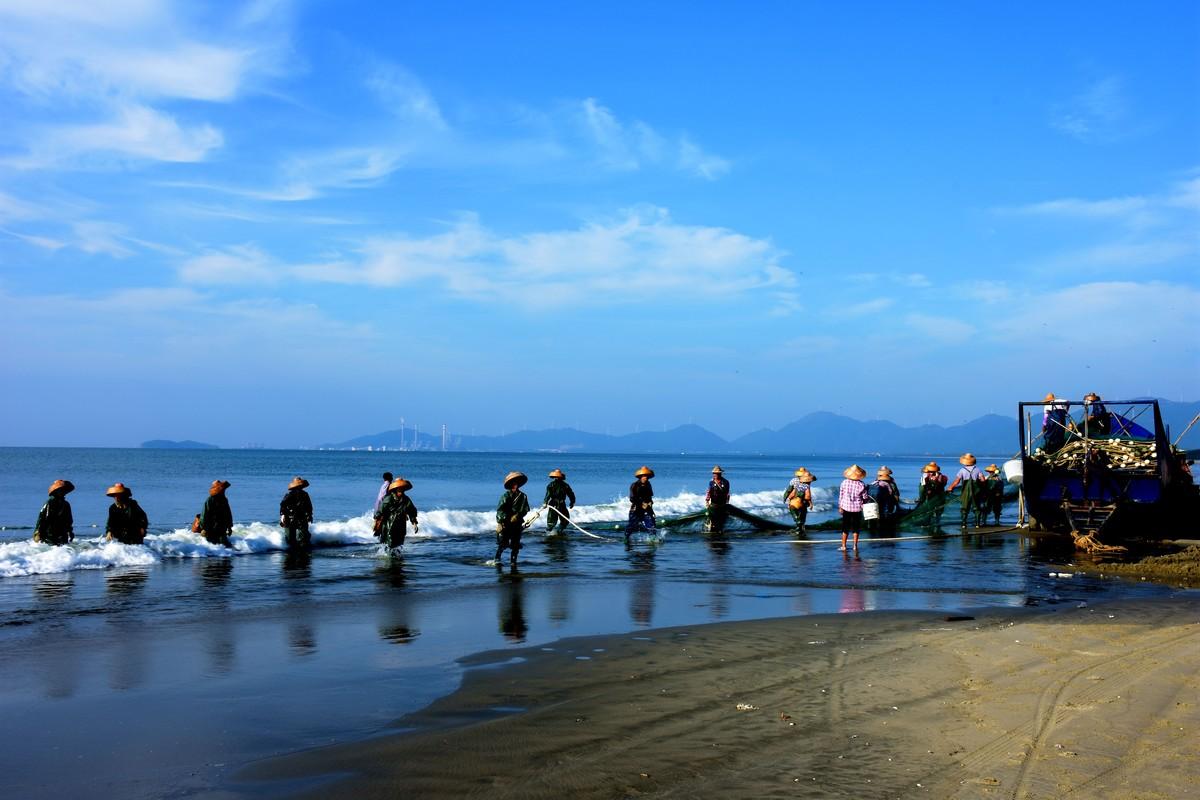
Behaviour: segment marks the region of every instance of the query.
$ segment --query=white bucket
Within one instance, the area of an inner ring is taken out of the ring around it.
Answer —
[[[878,503],[872,502],[863,504],[863,520],[877,520],[879,517],[879,508]]]
[[[1008,482],[1013,484],[1020,485],[1023,480],[1023,464],[1021,459],[1013,459],[1006,462],[1003,466],[1003,471]]]

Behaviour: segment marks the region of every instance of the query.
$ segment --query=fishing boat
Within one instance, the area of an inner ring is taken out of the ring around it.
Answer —
[[[1019,403],[1021,457],[1005,466],[1009,480],[1021,483],[1031,530],[1070,532],[1079,547],[1093,551],[1118,548],[1111,541],[1172,538],[1195,526],[1200,502],[1184,453],[1171,443],[1156,400],[1101,402],[1099,398],[1075,402],[1049,398],[1045,401]],[[1041,430],[1035,434],[1034,417],[1042,422]]]

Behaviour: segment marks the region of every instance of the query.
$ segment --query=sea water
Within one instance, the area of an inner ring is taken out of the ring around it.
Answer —
[[[13,796],[184,794],[226,784],[237,766],[255,758],[388,732],[399,717],[454,689],[462,675],[461,658],[479,651],[523,646],[566,647],[561,638],[716,621],[846,611],[1072,604],[1171,594],[1169,587],[1075,575],[1071,551],[1007,534],[863,543],[858,554],[838,552],[835,534],[732,532],[716,539],[691,530],[624,542],[625,496],[634,470],[644,462],[655,468],[656,512],[664,518],[700,510],[714,461],[707,456],[50,449],[0,449],[0,756],[0,769]],[[733,489],[733,503],[760,516],[788,522],[781,493],[801,464],[816,474],[814,523],[832,517],[842,470],[856,460],[873,475],[881,459],[735,456],[719,458]],[[564,539],[545,539],[540,518],[526,535],[518,569],[494,565],[494,507],[509,469],[525,471],[531,504],[539,506],[548,470],[564,469],[579,499],[572,517],[599,539],[573,531]],[[371,536],[371,509],[385,470],[410,478],[421,524],[398,555],[386,554]],[[47,486],[58,476],[74,481],[75,543],[58,549],[28,541]],[[277,504],[292,475],[308,478],[316,516],[313,554],[284,553]],[[129,485],[152,521],[145,545],[130,546],[102,541],[108,486],[117,480]],[[230,480],[229,496],[236,520],[232,548],[210,545],[188,530],[213,479]],[[887,459],[907,499],[914,495],[924,457]],[[958,462],[943,455],[944,470]]]

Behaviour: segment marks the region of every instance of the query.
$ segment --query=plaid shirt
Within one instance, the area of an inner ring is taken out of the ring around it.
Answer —
[[[865,484],[861,480],[846,479],[841,482],[839,490],[839,509],[844,511],[857,512],[862,511],[864,501],[868,496]]]

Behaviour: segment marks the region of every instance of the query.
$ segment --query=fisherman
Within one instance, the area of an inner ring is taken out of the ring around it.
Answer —
[[[635,473],[635,480],[631,485],[629,491],[630,507],[626,531],[626,539],[633,533],[642,531],[655,532],[656,520],[653,508],[653,490],[650,480],[655,475],[654,471],[647,466],[643,465]]]
[[[388,484],[388,492],[375,516],[379,539],[389,548],[397,548],[403,545],[407,532],[407,523],[411,520],[415,534],[418,529],[418,511],[413,502],[405,493],[412,488],[412,483],[401,476]]]
[[[946,492],[953,492],[961,483],[962,489],[960,494],[961,510],[961,530],[965,532],[969,513],[974,512],[975,528],[981,528],[988,501],[983,484],[987,476],[976,466],[977,460],[972,453],[964,453],[958,461],[962,465]]]
[[[392,472],[384,472],[382,476],[382,483],[378,491],[374,507],[374,513],[378,513],[383,502],[389,493],[389,489],[394,479]]]
[[[866,487],[861,480],[867,474],[860,466],[854,464],[844,471],[844,479],[839,488],[839,498],[838,505],[841,518],[841,527],[842,533],[840,550],[845,552],[849,533],[853,535],[853,546],[856,551],[863,519],[863,504],[869,497]]]
[[[148,517],[137,502],[133,499],[131,490],[119,481],[106,491],[106,495],[113,498],[113,504],[109,507],[106,528],[106,536],[108,540],[130,545],[138,545],[143,543],[148,527]]]
[[[525,527],[524,520],[530,509],[527,496],[520,489],[528,480],[526,475],[518,471],[513,471],[506,475],[503,483],[505,490],[497,505],[496,512],[497,547],[494,560],[498,566],[504,549],[511,549],[510,562],[515,566],[521,546],[521,537]]]
[[[811,483],[817,479],[804,466],[796,470],[792,479],[785,490],[783,498],[793,519],[796,531],[802,533],[805,529],[806,516],[812,505]]]
[[[1092,392],[1084,396],[1084,404],[1087,433],[1089,437],[1096,437],[1107,436],[1111,431],[1111,416],[1097,393]]]
[[[1063,447],[1066,439],[1068,419],[1067,405],[1057,399],[1053,393],[1048,393],[1043,401],[1044,408],[1042,429],[1043,449],[1048,454],[1053,454]]]
[[[731,493],[729,481],[724,478],[722,469],[719,465],[712,468],[712,478],[708,486],[705,498],[706,512],[708,516],[706,527],[709,532],[723,533],[728,515],[728,509]]]
[[[900,494],[891,469],[883,465],[877,472],[877,479],[873,482],[874,496],[880,514],[875,527],[883,531],[891,530],[896,522],[895,518],[899,511],[900,505]]]
[[[280,501],[280,524],[286,531],[285,542],[288,549],[311,549],[311,542],[309,527],[313,519],[313,509],[311,499],[305,489],[310,485],[308,481],[297,475],[288,485],[288,490]]]
[[[548,473],[550,480],[546,487],[543,503],[547,510],[547,536],[555,535],[555,528],[557,524],[559,535],[565,535],[570,516],[569,510],[576,504],[576,497],[571,487],[566,481],[566,475],[557,468]]]
[[[231,547],[230,535],[233,527],[233,518],[231,509],[225,493],[227,488],[231,486],[230,482],[218,479],[213,481],[200,516],[200,523],[201,533],[208,542],[226,547]]]
[[[70,504],[65,498],[75,487],[69,480],[57,479],[48,488],[48,498],[39,512],[34,530],[33,541],[53,545],[65,545],[73,540],[73,518]]]
[[[984,495],[986,504],[983,511],[985,522],[989,512],[994,516],[995,525],[999,527],[1004,495],[1005,481],[998,466],[994,463],[986,467],[987,479],[984,485],[985,491]]]
[[[940,470],[940,466],[932,461],[922,469],[922,477],[919,488],[918,499],[918,507],[927,508],[927,523],[935,528],[940,526],[945,503],[945,497],[947,478]]]

